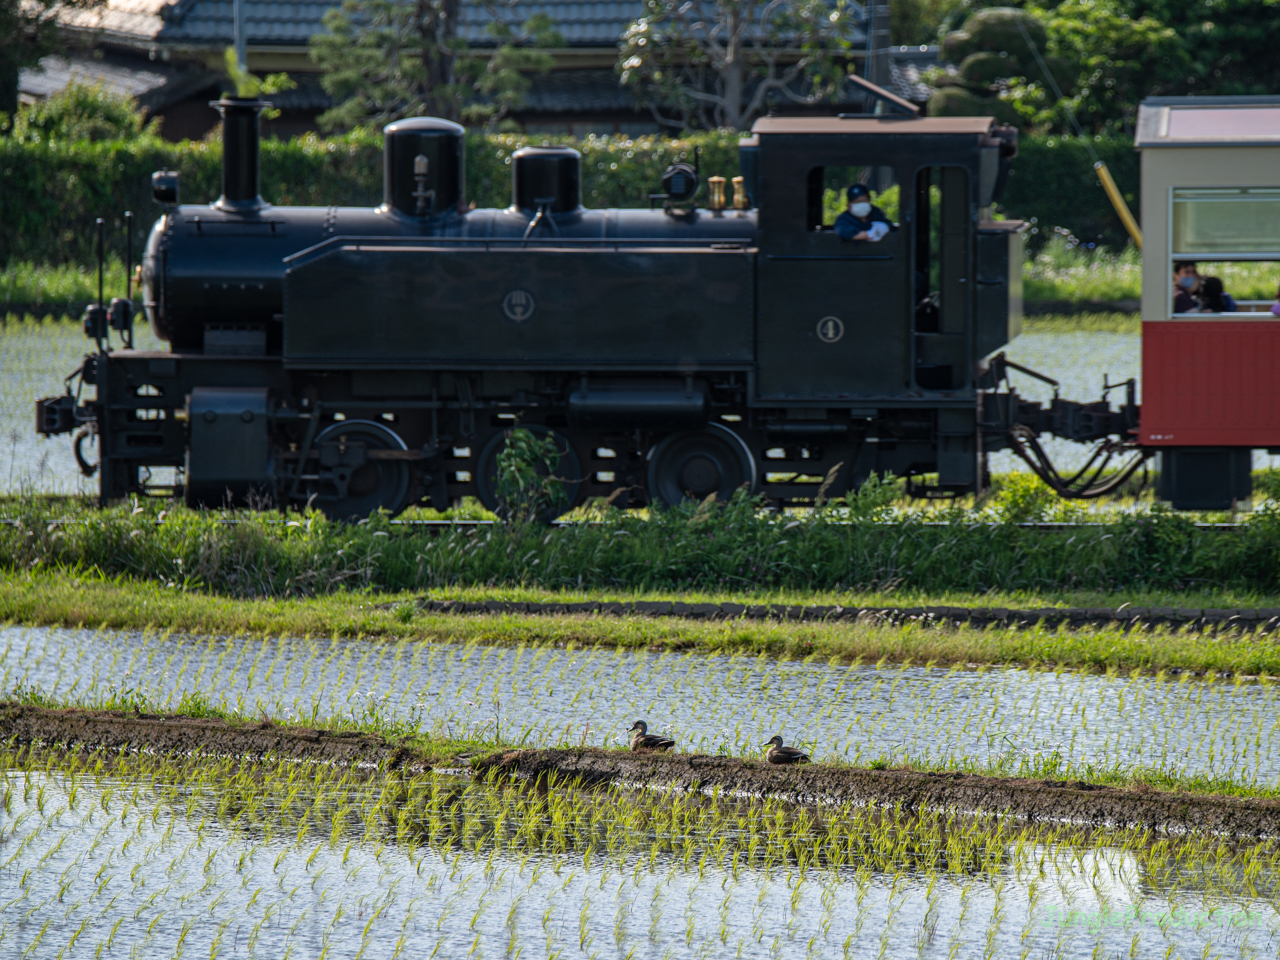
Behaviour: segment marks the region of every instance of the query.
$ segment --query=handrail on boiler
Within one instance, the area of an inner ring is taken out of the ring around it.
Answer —
[[[335,249],[351,246],[358,248],[383,249],[389,246],[405,249],[437,250],[443,247],[471,248],[489,252],[496,247],[506,249],[600,249],[618,252],[622,249],[652,248],[657,247],[691,249],[704,248],[727,252],[754,249],[756,237],[712,237],[690,238],[647,237],[625,238],[527,238],[517,237],[505,238],[489,237],[485,238],[405,236],[383,237],[365,236],[335,236],[283,258],[286,269],[317,258]]]

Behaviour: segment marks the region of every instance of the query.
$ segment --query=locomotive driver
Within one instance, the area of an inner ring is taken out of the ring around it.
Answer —
[[[883,211],[870,203],[870,192],[866,185],[855,183],[847,189],[847,210],[838,216],[834,225],[834,231],[843,241],[862,242],[878,242],[891,231],[897,229],[889,220]]]

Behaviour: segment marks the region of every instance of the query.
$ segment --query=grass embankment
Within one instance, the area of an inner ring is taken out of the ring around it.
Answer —
[[[179,755],[198,766],[209,761],[224,768],[236,759],[265,761],[312,760],[328,766],[360,768],[366,776],[398,771],[414,776],[438,768],[475,767],[487,776],[533,764],[568,786],[581,777],[594,783],[620,763],[627,768],[614,776],[635,784],[647,776],[670,788],[689,773],[686,755],[633,754],[625,749],[585,747],[569,738],[560,743],[533,748],[498,737],[464,738],[434,736],[411,721],[387,718],[366,712],[361,719],[339,715],[302,725],[212,708],[199,696],[186,695],[172,708],[117,696],[92,702],[54,699],[28,689],[0,699],[0,743],[12,750],[20,745],[40,743],[95,750],[103,761],[140,751],[154,756]],[[1017,787],[1020,781],[1039,793],[1046,784],[1136,789],[1146,800],[1151,790],[1200,796],[1269,799],[1280,797],[1280,787],[1143,767],[1070,763],[1055,751],[954,764],[907,759],[888,753],[861,766],[815,753],[818,762],[800,769],[812,780],[847,789],[849,778],[864,779],[863,789],[900,792],[904,779],[918,804],[923,798],[921,787],[933,781],[912,781],[911,774],[940,773],[1002,781],[994,786]],[[758,755],[731,758],[720,754],[697,765],[694,792],[715,785],[738,794],[778,787],[776,771]],[[989,789],[993,784],[969,784],[965,789]],[[811,798],[822,792],[811,788],[803,794]]]
[[[1057,500],[1034,478],[1012,476],[999,496],[981,508],[902,512],[893,507],[899,485],[873,483],[824,509],[776,515],[741,495],[728,504],[692,504],[643,516],[603,507],[594,514],[598,522],[557,528],[489,526],[432,533],[374,516],[356,526],[331,522],[320,515],[238,513],[230,525],[222,512],[196,512],[158,502],[106,509],[30,498],[9,502],[10,523],[0,528],[0,570],[61,569],[150,580],[179,589],[196,589],[243,597],[320,595],[354,588],[393,592],[479,586],[528,590],[765,596],[788,592],[809,595],[971,595],[980,606],[996,594],[1046,597],[1087,594],[1125,598],[1199,593],[1264,598],[1280,594],[1280,507],[1267,505],[1230,533],[1197,528],[1191,518],[1154,507],[1094,516]],[[1069,529],[1041,530],[1017,525],[1022,520],[1091,520]]]
[[[587,615],[503,615],[426,613],[417,608],[418,595],[350,591],[309,598],[235,598],[122,579],[112,581],[53,572],[12,574],[0,581],[0,619],[27,624],[131,630],[152,629],[195,634],[359,638],[501,645],[597,646],[822,660],[951,664],[1004,664],[1041,669],[1161,672],[1187,671],[1212,676],[1280,676],[1280,643],[1254,635],[1204,635],[1193,631],[1098,629],[983,629],[840,622],[714,621]]]

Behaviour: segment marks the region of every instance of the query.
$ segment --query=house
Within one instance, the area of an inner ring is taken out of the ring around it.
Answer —
[[[215,126],[217,113],[207,105],[225,85],[224,50],[234,42],[234,0],[108,0],[98,11],[66,13],[62,21],[72,52],[43,59],[41,68],[22,71],[19,98],[28,102],[46,97],[74,81],[97,83],[134,96],[150,115],[161,118],[161,132],[167,139],[201,138]],[[619,35],[645,10],[642,0],[522,0],[499,8],[521,22],[537,12],[550,16],[565,44],[552,52],[554,68],[533,76],[525,105],[511,117],[528,131],[582,135],[590,133],[640,135],[661,129],[650,113],[619,83],[615,67]],[[308,53],[308,38],[323,29],[322,18],[335,0],[240,0],[248,69],[256,73],[288,72],[298,88],[271,98],[282,114],[263,126],[268,135],[287,136],[316,129],[316,116],[333,104]],[[887,48],[888,88],[905,99],[918,100],[928,92],[918,81],[918,64],[937,60],[937,48]],[[480,51],[495,43],[485,29],[496,8],[476,0],[461,0],[460,34]],[[862,109],[863,91],[851,87],[849,109]]]

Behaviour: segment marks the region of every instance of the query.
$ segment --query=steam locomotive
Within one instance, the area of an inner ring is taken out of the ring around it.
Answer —
[[[222,197],[208,205],[180,205],[176,173],[153,174],[153,193],[165,210],[150,232],[141,269],[146,317],[169,351],[110,348],[112,332],[132,329],[127,300],[86,310],[86,332],[99,343],[68,395],[38,401],[37,429],[47,435],[75,432],[80,467],[99,474],[102,503],[134,495],[183,495],[188,505],[312,505],[343,519],[425,502],[441,510],[467,495],[495,508],[497,457],[513,424],[555,439],[568,504],[603,495],[619,506],[670,504],[748,489],[780,506],[840,495],[881,471],[905,477],[917,496],[948,497],[984,488],[988,452],[1012,447],[1065,496],[1093,496],[1110,489],[1141,462],[1132,382],[1126,404],[1025,401],[1010,387],[1002,348],[1021,331],[1022,222],[992,219],[1016,153],[1016,133],[987,119],[882,115],[760,119],[740,145],[740,177],[703,179],[697,160],[673,163],[647,209],[584,209],[579,152],[565,147],[525,147],[512,157],[513,201],[506,209],[471,209],[464,198],[465,130],[439,118],[407,119],[385,127],[383,204],[376,208],[272,206],[259,196],[259,100],[224,97]],[[853,175],[895,180],[900,190],[899,227],[878,243],[842,241],[823,220],[824,191]],[[1035,438],[1045,433],[1100,444],[1090,470],[1066,479],[1055,471]],[[175,468],[176,485],[152,479],[164,467]],[[1102,472],[1116,455],[1130,459],[1122,471]]]

